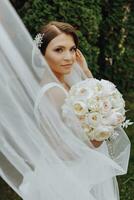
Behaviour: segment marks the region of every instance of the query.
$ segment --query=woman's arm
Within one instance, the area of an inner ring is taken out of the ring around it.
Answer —
[[[87,76],[87,77],[92,78],[93,76],[91,72],[88,67],[86,60],[82,53],[79,49],[77,49],[76,54],[76,60],[80,66]],[[101,141],[102,142],[94,140],[90,140],[94,147],[96,147],[96,148],[100,146],[103,142]]]

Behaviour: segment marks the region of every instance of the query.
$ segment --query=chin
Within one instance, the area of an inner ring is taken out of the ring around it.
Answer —
[[[72,71],[72,69],[68,70],[63,73],[66,75],[66,74],[70,74]]]
[[[67,74],[71,73],[73,68],[71,67],[69,68],[65,70],[64,69],[64,74]]]

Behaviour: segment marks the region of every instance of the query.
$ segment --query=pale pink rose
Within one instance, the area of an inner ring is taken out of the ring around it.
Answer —
[[[112,106],[110,101],[108,99],[104,99],[101,103],[100,101],[100,110],[102,114],[106,114],[110,112],[108,111],[111,111]]]

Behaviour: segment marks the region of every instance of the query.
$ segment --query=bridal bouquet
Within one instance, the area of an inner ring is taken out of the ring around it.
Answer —
[[[62,115],[66,122],[70,127],[73,126],[73,121],[71,117],[74,116],[78,119],[77,121],[85,134],[86,134],[88,138],[92,140],[94,139],[98,141],[102,141],[111,137],[117,137],[118,134],[116,133],[115,128],[119,126],[123,126],[124,127],[133,123],[128,120],[125,121],[125,102],[120,92],[117,90],[115,85],[109,81],[105,80],[98,80],[94,78],[90,78],[80,82],[72,86],[67,97],[63,106],[62,107]]]

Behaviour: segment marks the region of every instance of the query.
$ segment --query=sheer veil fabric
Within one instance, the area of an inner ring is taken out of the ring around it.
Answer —
[[[96,150],[91,144],[86,137],[83,141],[83,134],[76,125],[76,118],[72,119],[74,122],[74,130],[69,129],[64,122],[61,115],[61,107],[68,92],[62,86],[51,71],[47,63],[38,50],[34,45],[33,41],[22,22],[9,2],[10,1],[0,1],[0,173],[2,178],[25,200],[88,200],[107,200],[115,200],[119,199],[118,193],[118,189],[115,176],[125,174],[127,171],[130,147],[130,143],[128,137],[120,127],[117,131],[120,133],[118,138],[110,144],[113,150],[113,156],[111,159],[106,142],[98,148]],[[66,81],[70,86],[77,82],[86,78],[86,76],[78,64],[74,64],[73,70],[71,74],[66,76]]]

